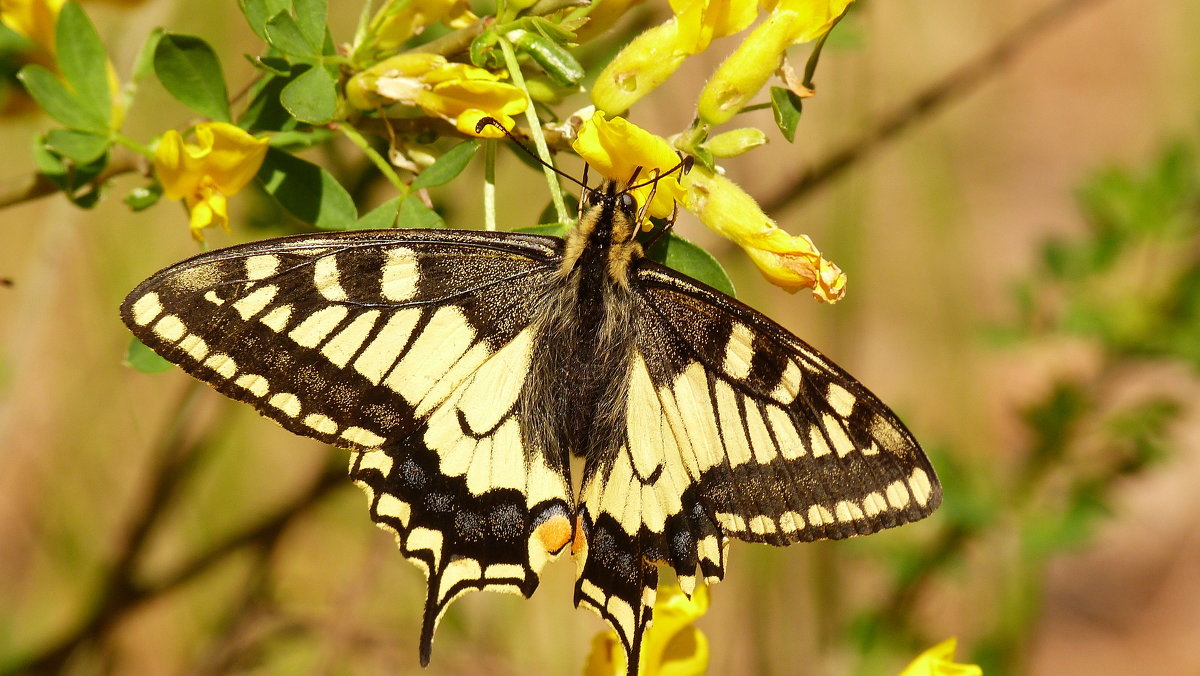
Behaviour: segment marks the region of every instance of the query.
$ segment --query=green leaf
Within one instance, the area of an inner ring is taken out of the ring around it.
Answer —
[[[326,31],[327,0],[293,0],[296,17],[296,23],[299,29],[309,43],[318,46],[324,46]]]
[[[270,76],[259,79],[250,90],[250,102],[238,121],[239,125],[250,131],[283,131],[293,129],[299,125],[299,121],[290,114],[281,104],[280,99],[283,89],[291,82],[292,74],[281,76]],[[293,66],[295,73],[302,72],[304,65]]]
[[[97,203],[100,196],[100,186],[90,183],[103,171],[109,158],[106,153],[88,163],[79,164],[66,158],[50,149],[45,138],[36,138],[33,145],[33,157],[38,171],[59,188],[69,200],[81,208],[90,209]]]
[[[298,219],[322,229],[344,230],[357,220],[357,212],[351,196],[330,173],[323,168],[275,148],[269,148],[257,177],[267,192],[273,196],[280,205]]]
[[[280,94],[280,102],[296,119],[315,125],[326,124],[332,120],[337,111],[337,100],[336,83],[324,66],[314,65],[285,86]]]
[[[124,363],[128,366],[140,372],[151,374],[164,372],[174,368],[173,364],[153,351],[136,338],[132,338],[127,348]]]
[[[444,185],[459,175],[465,168],[480,145],[473,141],[466,141],[459,144],[444,154],[414,180],[411,186],[413,190]]]
[[[147,37],[136,58],[133,67],[132,78],[135,82],[140,80],[153,72],[154,66],[154,57],[159,41],[166,32],[161,28],[154,28]]]
[[[268,41],[265,29],[269,19],[281,12],[285,12],[291,10],[291,0],[239,0],[239,7],[246,18],[249,26],[261,40]]]
[[[438,213],[428,207],[416,196],[410,196],[404,200],[400,206],[397,221],[398,227],[406,229],[428,229],[445,227],[444,221]]]
[[[72,130],[55,129],[47,133],[46,140],[46,145],[56,153],[79,164],[86,164],[92,162],[100,157],[108,150],[110,144],[108,137],[87,132]]]
[[[103,44],[95,28],[78,4],[69,2],[62,6],[56,25],[56,56],[59,69],[68,84],[77,95],[79,103],[104,121],[105,129],[111,124],[112,98],[108,77],[108,58]]]
[[[360,218],[349,228],[353,230],[363,230],[386,229],[395,227],[397,217],[401,202],[403,198],[398,197],[387,201],[372,210]]]
[[[214,120],[225,122],[231,121],[227,90],[218,57],[211,47],[201,38],[182,34],[165,33],[159,40],[154,53],[154,68],[157,76],[168,92],[188,107]]]
[[[266,38],[269,43],[284,53],[296,56],[313,58],[322,54],[321,43],[310,42],[296,20],[286,11],[282,11],[270,18],[266,24]]]
[[[137,187],[131,190],[122,201],[135,212],[144,210],[157,203],[160,199],[162,195],[162,189],[160,185],[156,183],[149,184],[151,185]]]
[[[789,143],[794,142],[795,132],[802,112],[802,100],[793,92],[788,89],[780,87],[771,87],[770,92],[771,101],[775,122],[783,135]]]
[[[700,247],[671,232],[670,232],[647,251],[648,257],[692,278],[708,285],[730,296],[735,296],[735,290],[732,282],[722,267],[712,255]]]
[[[59,81],[53,73],[39,65],[27,65],[20,70],[18,77],[32,97],[48,115],[70,128],[100,134],[107,134],[109,130],[107,120],[91,109],[80,104],[78,97]]]

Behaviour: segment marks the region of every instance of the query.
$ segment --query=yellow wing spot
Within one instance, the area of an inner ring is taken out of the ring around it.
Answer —
[[[776,532],[778,529],[774,520],[762,515],[751,518],[748,523],[751,531],[756,534],[761,535]]]
[[[789,460],[797,458],[806,454],[806,448],[799,435],[793,422],[784,410],[774,406],[767,406],[767,417],[770,423],[776,441],[783,457]]]
[[[331,435],[336,433],[338,429],[338,425],[333,420],[327,416],[319,414],[310,414],[304,418],[304,424],[321,434]]]
[[[856,397],[846,389],[837,383],[829,383],[827,390],[827,400],[835,412],[840,416],[847,419],[852,413],[856,403]]]
[[[232,307],[239,313],[243,320],[248,320],[255,315],[262,311],[274,299],[279,289],[273,285],[267,285],[259,288],[233,303]]]
[[[422,527],[418,527],[412,529],[409,533],[406,541],[406,545],[409,550],[416,550],[421,549],[430,551],[433,555],[435,569],[441,559],[444,536],[440,531],[430,529]]]
[[[895,453],[907,454],[909,447],[901,433],[894,426],[881,416],[876,415],[871,425],[871,435],[880,443],[883,448]]]
[[[265,377],[255,374],[245,374],[238,377],[234,384],[245,389],[255,396],[260,398],[266,396],[269,391],[269,383]]]
[[[340,437],[347,441],[365,447],[372,448],[376,448],[382,445],[386,439],[370,431],[360,427],[352,426],[344,429]],[[377,455],[388,457],[385,453],[378,453]]]
[[[819,426],[812,424],[809,428],[809,436],[810,444],[814,457],[820,457],[828,455],[832,452]]]
[[[393,518],[397,519],[406,528],[411,517],[411,507],[408,503],[403,501],[389,493],[382,493],[379,498],[376,504],[376,512],[381,516]]]
[[[314,348],[322,342],[345,318],[349,311],[345,306],[337,305],[320,309],[310,315],[287,335],[301,347]]]
[[[880,448],[876,442],[872,441],[868,447],[862,449],[863,455],[870,456],[876,455],[880,452]]]
[[[686,596],[690,598],[695,590],[697,582],[697,577],[693,574],[677,574],[677,583]]]
[[[267,278],[275,274],[278,270],[280,264],[280,260],[277,256],[264,254],[248,257],[245,262],[247,280],[259,280]]]
[[[722,436],[725,446],[726,456],[731,467],[748,462],[753,457],[748,441],[743,431],[742,419],[737,407],[736,396],[731,387],[725,382],[718,380],[715,384],[717,406]]]
[[[791,404],[799,394],[802,375],[801,371],[794,361],[788,360],[787,364],[778,384],[771,394],[772,397],[784,404]]]
[[[911,494],[905,482],[901,480],[890,483],[886,490],[887,501],[893,509],[900,510],[905,509],[909,504],[911,500]]]
[[[226,379],[232,378],[236,374],[237,368],[236,363],[229,355],[221,353],[217,353],[210,356],[205,360],[204,365]]]
[[[844,500],[838,502],[835,506],[834,512],[839,522],[846,522],[864,519],[865,517],[863,510],[856,502]]]
[[[673,385],[673,397],[685,435],[690,446],[690,454],[685,454],[684,459],[693,477],[722,462],[724,453],[720,446],[720,434],[718,428],[718,420],[714,411],[708,389],[708,376],[701,364],[693,361],[676,379]]]
[[[815,527],[833,523],[834,519],[833,515],[828,509],[821,505],[813,505],[808,509],[807,519],[810,524]]]
[[[278,333],[283,331],[287,326],[290,320],[292,312],[292,306],[289,304],[285,304],[276,307],[260,318],[260,322]]]
[[[217,295],[215,291],[210,290],[204,294],[204,298],[215,305],[220,306],[224,304],[225,300],[221,298]]]
[[[927,474],[923,469],[917,468],[909,478],[908,483],[912,490],[913,495],[919,505],[925,506],[928,502],[932,493],[932,485]]]
[[[628,636],[632,636],[634,625],[635,616],[633,607],[628,603],[622,599],[616,596],[609,596],[606,605],[606,610],[618,627],[622,629],[624,634]]]
[[[750,374],[753,351],[753,332],[744,324],[738,323],[733,326],[726,348],[723,369],[729,376],[738,379],[744,379]]]
[[[722,552],[716,536],[710,535],[700,539],[697,543],[697,554],[699,560],[707,561],[719,567],[723,564]]]
[[[475,337],[475,332],[457,306],[443,306],[437,310],[409,348],[407,353],[385,383],[414,406],[424,400],[426,395],[443,379],[470,347]]]
[[[517,564],[494,563],[489,565],[486,569],[485,574],[486,578],[491,579],[511,578],[522,579],[525,577],[525,571],[523,567]],[[497,589],[493,586],[488,589]]]
[[[188,334],[177,346],[187,352],[195,361],[200,362],[207,356],[209,349],[205,341],[195,334]]]
[[[871,492],[863,500],[863,511],[867,517],[871,517],[888,510],[888,505],[882,494],[878,492]]]
[[[321,353],[339,368],[344,368],[349,361],[365,341],[380,315],[380,310],[370,310],[359,315],[347,327],[332,338],[322,347]]]
[[[187,332],[186,327],[180,319],[174,315],[166,314],[154,326],[154,333],[167,342],[173,343],[181,339]]]
[[[391,456],[384,452],[380,451],[367,451],[362,453],[359,462],[359,467],[365,469],[374,469],[378,471],[385,477],[391,474],[394,462]],[[348,431],[362,428],[348,428]]]
[[[337,266],[337,260],[335,255],[328,255],[318,259],[314,265],[314,286],[325,299],[332,301],[346,301],[347,295],[340,283],[340,273]]]
[[[373,341],[364,348],[352,366],[372,383],[378,385],[386,374],[393,366],[399,354],[404,348],[415,325],[420,316],[420,309],[408,309],[394,313],[376,335]]]
[[[755,461],[764,464],[769,463],[776,459],[778,451],[756,404],[748,400],[744,400],[745,405],[745,421]]]
[[[778,524],[780,531],[787,533],[797,532],[803,529],[805,524],[803,515],[798,512],[792,511],[787,511],[780,515],[778,520]]]
[[[148,324],[152,321],[163,311],[163,307],[157,293],[152,292],[144,295],[135,302],[132,306],[132,316],[135,323],[140,326],[144,326]]]
[[[527,330],[522,332],[483,363],[463,391],[457,405],[471,429],[480,432],[494,428],[514,405],[524,383],[530,360],[533,331]]]
[[[851,441],[839,420],[830,415],[825,414],[822,419],[827,433],[830,440],[833,443],[834,449],[839,457],[844,457],[856,448],[855,444]]]
[[[290,417],[294,417],[298,416],[301,410],[301,403],[298,397],[291,393],[279,393],[272,396],[268,401],[270,405],[278,409]]]
[[[439,597],[446,597],[456,585],[463,581],[478,580],[482,577],[482,567],[478,561],[471,558],[464,557],[451,560],[446,566],[443,572],[438,592]]]
[[[740,533],[746,531],[746,521],[739,515],[728,513],[716,513],[715,517],[717,521],[726,531]]]
[[[381,296],[390,301],[401,302],[409,300],[415,296],[419,275],[416,253],[411,249],[399,247],[387,251],[387,260],[384,267],[381,282]]]

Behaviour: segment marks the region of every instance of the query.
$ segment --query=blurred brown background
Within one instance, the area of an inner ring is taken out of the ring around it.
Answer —
[[[96,210],[84,213],[57,196],[0,211],[0,296],[0,666],[70,637],[98,603],[120,609],[104,637],[54,665],[73,673],[204,673],[208,672],[450,674],[578,673],[600,620],[571,606],[572,563],[551,565],[534,599],[474,594],[454,605],[440,626],[431,667],[422,673],[415,652],[425,580],[396,553],[389,535],[372,527],[359,489],[340,481],[274,530],[269,519],[298,500],[343,453],[295,437],[175,372],[146,376],[120,363],[129,338],[115,314],[123,295],[149,273],[195,252],[180,205],[165,202],[134,215],[118,199],[139,180],[125,175]],[[864,5],[825,54],[793,146],[781,141],[765,112],[749,118],[772,134],[772,145],[727,164],[728,175],[765,202],[779,201],[792,180],[921,91],[982,54],[1045,6],[1066,6],[1058,21],[1017,41],[1011,62],[986,66],[978,85],[924,115],[840,175],[773,214],[793,233],[806,233],[851,279],[846,300],[832,308],[767,287],[735,249],[684,218],[681,232],[705,244],[729,268],[742,297],[835,358],[895,408],[927,446],[969,468],[983,484],[1012,470],[1028,440],[1016,413],[1064,375],[1090,376],[1099,366],[1088,343],[1064,338],[1003,347],[985,339],[986,327],[1013,314],[1011,283],[1036,265],[1037,244],[1048,235],[1074,236],[1084,228],[1073,194],[1091,172],[1108,165],[1146,167],[1170,140],[1200,141],[1200,4],[1192,2],[891,0]],[[1167,460],[1113,487],[1112,512],[1083,543],[1053,558],[1036,598],[1020,599],[998,583],[1019,548],[1002,517],[923,589],[911,612],[928,642],[955,635],[966,655],[1013,603],[1033,602],[1016,673],[1055,675],[1123,673],[1200,674],[1200,385],[1184,366],[1153,361],[1105,380],[1114,402],[1167,391],[1193,403],[1172,426]],[[713,589],[713,610],[699,623],[713,645],[712,673],[895,673],[907,658],[895,648],[863,658],[841,634],[859,612],[887,596],[892,550],[932,545],[942,514],[922,523],[859,542],[801,545],[784,550],[734,543],[727,580]],[[155,26],[201,35],[218,47],[233,92],[253,75],[240,53],[259,49],[234,4],[154,0],[129,9],[88,4],[120,72],[125,74],[144,36]],[[731,37],[688,64],[671,86],[635,108],[634,121],[665,136],[686,126],[698,85],[737,40]],[[150,79],[143,85],[126,133],[142,142],[190,118]],[[531,224],[542,206],[527,199],[542,179],[518,169],[501,173],[501,223]],[[30,173],[29,139],[49,122],[28,115],[3,121],[4,181]],[[103,599],[105,575],[140,536],[148,543],[132,574],[152,593],[134,605],[122,590]],[[477,175],[469,171],[458,190],[435,194],[455,226],[479,226]],[[210,236],[213,247],[276,233],[240,224],[238,210],[258,209],[247,194],[233,199],[234,231]],[[348,39],[358,7],[332,19],[336,40]],[[185,479],[156,497],[164,463]],[[154,529],[138,535],[134,525],[150,510]],[[250,528],[247,547],[227,539]]]

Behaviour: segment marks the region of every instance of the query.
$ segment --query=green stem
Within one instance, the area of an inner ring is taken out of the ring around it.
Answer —
[[[346,122],[337,123],[337,129],[361,150],[364,154],[397,189],[402,197],[407,197],[410,187],[402,181],[387,160],[381,156],[353,126]]]
[[[495,176],[496,152],[496,140],[484,140],[484,164],[485,172],[484,195],[484,215],[485,231],[496,231],[496,208],[495,199],[496,195]]]
[[[113,137],[113,141],[118,144],[140,154],[148,159],[153,159],[155,154],[151,149],[119,133],[114,133]]]
[[[557,176],[549,167],[551,160],[549,152],[534,105],[530,97],[513,48],[506,38],[500,36],[497,41],[505,58],[505,64],[515,85],[526,93],[528,102],[525,113],[530,135],[533,140],[539,157],[547,164],[543,167],[559,223],[570,223],[570,217],[565,204]]]

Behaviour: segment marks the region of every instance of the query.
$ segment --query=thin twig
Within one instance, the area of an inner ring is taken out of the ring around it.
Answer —
[[[880,117],[872,126],[857,138],[835,151],[779,190],[777,194],[762,201],[764,211],[773,212],[804,199],[816,189],[868,157],[881,146],[915,123],[925,119],[952,102],[973,91],[1012,62],[1016,56],[1028,50],[1039,36],[1059,25],[1078,10],[1097,2],[1097,0],[1057,0],[1036,13],[993,45],[990,49],[919,92],[893,111]]]
[[[35,174],[7,180],[0,186],[0,209],[31,201],[60,192],[60,188],[42,173]],[[89,185],[99,186],[118,175],[139,171],[138,159],[131,153],[129,157],[113,159],[108,165]]]

